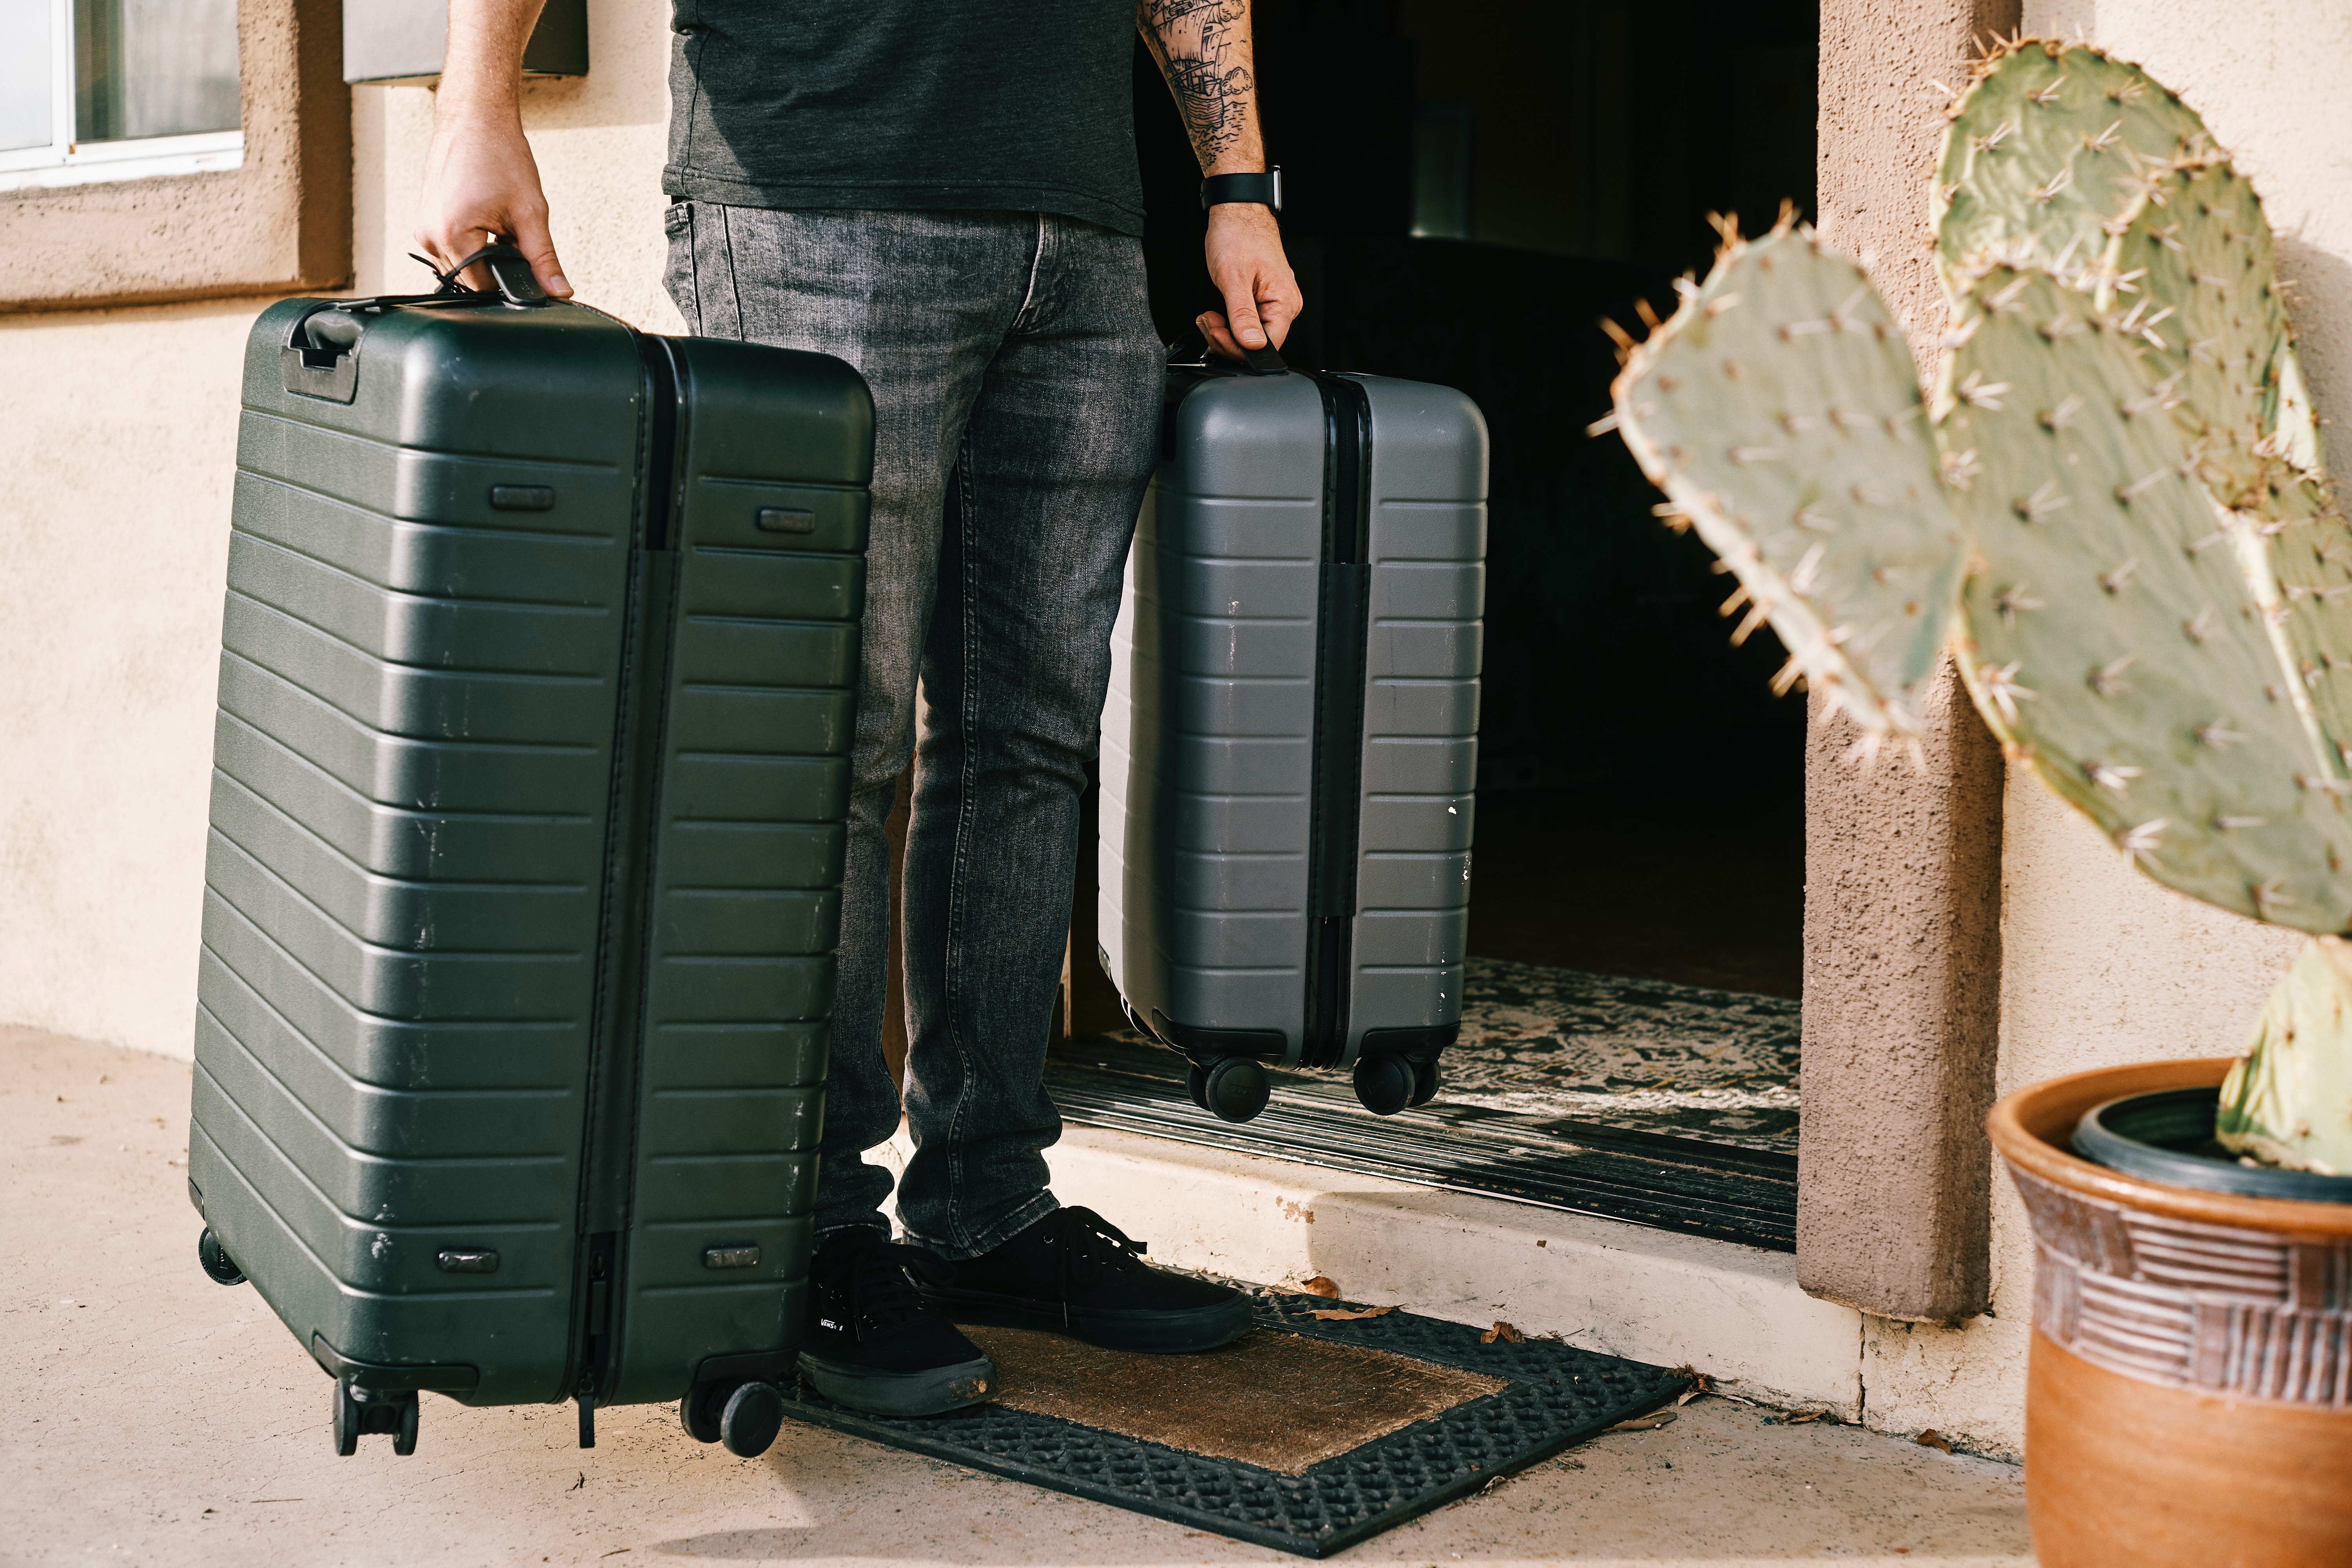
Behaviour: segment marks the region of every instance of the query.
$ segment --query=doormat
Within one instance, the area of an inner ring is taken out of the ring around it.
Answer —
[[[1510,1338],[1397,1310],[1361,1319],[1317,1319],[1315,1312],[1356,1310],[1347,1302],[1255,1291],[1257,1329],[1227,1350],[1197,1357],[1160,1357],[1103,1351],[1054,1336],[982,1328],[972,1334],[1000,1360],[1003,1399],[932,1418],[888,1419],[849,1411],[797,1380],[786,1405],[793,1416],[895,1447],[1257,1544],[1316,1558],[1336,1553],[1664,1403],[1686,1386],[1679,1373],[1541,1340]]]

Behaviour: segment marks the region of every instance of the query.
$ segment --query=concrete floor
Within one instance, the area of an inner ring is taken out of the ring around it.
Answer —
[[[819,1431],[791,1427],[762,1459],[746,1462],[687,1439],[666,1407],[603,1412],[596,1450],[578,1451],[568,1408],[467,1409],[428,1395],[418,1452],[404,1460],[375,1436],[352,1459],[336,1458],[327,1432],[329,1384],[250,1288],[218,1289],[197,1270],[184,1170],[188,1070],[183,1063],[13,1029],[0,1032],[0,1564],[569,1564],[683,1557],[734,1562],[1146,1564],[1283,1563],[1285,1555]],[[1703,1397],[1661,1432],[1613,1434],[1344,1554],[1361,1568],[1538,1563],[1762,1564],[1823,1560],[1883,1564],[2030,1564],[2019,1471],[1847,1427],[1781,1425],[1755,1406]]]

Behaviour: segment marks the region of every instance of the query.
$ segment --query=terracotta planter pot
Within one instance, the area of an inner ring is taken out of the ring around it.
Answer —
[[[2221,1058],[2141,1065],[2062,1077],[2009,1095],[1991,1110],[1988,1128],[2025,1201],[2036,1241],[2036,1281],[2027,1404],[2026,1474],[2030,1523],[2042,1568],[2346,1568],[2352,1552],[2352,1205],[2235,1196],[2146,1182],[2074,1157],[2067,1142],[2082,1113],[2120,1095],[2218,1084],[2231,1064]]]

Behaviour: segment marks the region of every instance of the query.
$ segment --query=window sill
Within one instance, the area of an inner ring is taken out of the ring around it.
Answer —
[[[50,161],[47,150],[0,155],[0,192],[52,188],[237,169],[244,162],[245,138],[241,130],[218,132],[76,145],[62,161]],[[44,162],[11,167],[11,163],[39,156]]]

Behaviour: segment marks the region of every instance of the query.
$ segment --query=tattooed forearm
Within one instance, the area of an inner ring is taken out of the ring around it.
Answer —
[[[1162,70],[1203,172],[1218,172],[1221,166],[1257,168],[1263,163],[1255,99],[1249,0],[1139,0],[1138,27]]]

